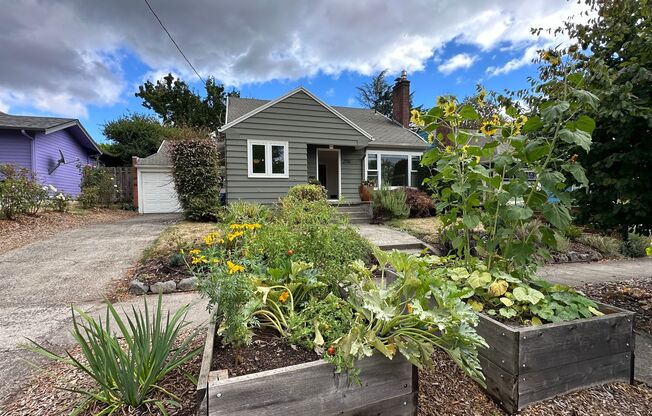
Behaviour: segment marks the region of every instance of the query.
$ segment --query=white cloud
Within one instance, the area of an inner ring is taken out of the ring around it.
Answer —
[[[328,88],[330,89],[326,90],[325,95],[328,97],[330,97],[334,96],[335,92],[335,89],[333,88]]]
[[[349,107],[354,107],[359,105],[359,103],[357,99],[353,97],[348,97],[346,105]]]
[[[440,1],[404,0],[398,8],[393,0],[323,0],[319,1],[285,0],[282,4],[261,0],[238,2],[223,0],[197,0],[189,4],[173,0],[158,0],[152,5],[184,52],[203,76],[212,75],[229,86],[278,80],[290,81],[323,73],[335,77],[348,71],[367,75],[388,68],[392,76],[404,68],[410,72],[423,70],[427,61],[438,58],[445,44],[452,41],[476,46],[486,51],[511,46],[521,49],[532,46],[535,42],[529,32],[531,26],[556,27],[568,13],[581,7],[565,0],[523,2],[519,0],[496,0]],[[0,91],[4,92],[2,102],[5,107],[17,105],[16,96],[33,97],[34,105],[56,114],[84,116],[89,105],[110,106],[122,101],[140,74],[125,74],[127,53],[134,56],[149,68],[144,71],[156,75],[172,71],[191,81],[195,76],[142,2],[130,0],[91,2],[87,0],[62,0],[55,2],[25,0],[4,3],[0,19]],[[454,70],[455,64],[444,62],[439,68]],[[551,35],[544,35],[544,41],[551,41]]]
[[[473,56],[468,54],[462,53],[463,54],[458,54],[447,60],[443,64],[439,65],[438,69],[442,74],[448,75],[453,72],[459,69],[463,69],[470,68],[473,64],[478,58],[477,56]]]
[[[486,73],[490,76],[495,76],[508,73],[531,63],[533,59],[537,58],[537,51],[543,47],[539,45],[536,45],[526,48],[526,49],[520,57],[511,60],[501,66],[491,66],[486,69]]]

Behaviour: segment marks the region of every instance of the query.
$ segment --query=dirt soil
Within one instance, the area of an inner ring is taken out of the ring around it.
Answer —
[[[419,416],[463,416],[508,415],[485,393],[482,388],[462,372],[446,354],[438,351],[434,357],[435,366],[431,369],[419,371]],[[605,415],[616,416],[635,416],[652,415],[652,389],[642,384],[631,385],[623,383],[612,383],[575,392],[531,405],[517,414],[525,416],[548,416],[552,415],[573,416]]]
[[[236,352],[231,346],[223,346],[220,340],[216,340],[213,353],[212,370],[228,370],[229,377],[239,376],[318,360],[320,358],[316,353],[288,344],[286,340],[270,334],[259,332],[254,337],[252,344],[238,351],[239,362],[236,366]]]
[[[618,282],[594,283],[589,283],[580,288],[586,295],[598,301],[616,306],[636,313],[634,326],[635,330],[652,335],[652,278],[643,278]]]
[[[78,394],[61,388],[92,389],[93,381],[88,375],[70,366],[57,362],[52,362],[40,374],[36,374],[30,382],[10,399],[4,409],[0,409],[0,413],[4,416],[42,416],[67,415],[77,406],[83,402],[83,397]],[[167,406],[167,411],[170,416],[195,416],[195,385],[187,377],[188,373],[196,378],[200,371],[202,355],[200,352],[189,362],[166,376],[160,384],[161,387],[181,398],[180,407]],[[115,415],[136,415],[140,416],[151,415],[163,415],[157,407],[144,407],[137,409],[126,408],[116,411]],[[78,415],[83,416],[93,416],[103,409],[97,405],[92,405]],[[191,344],[193,348],[203,345],[205,339],[204,330],[200,332]],[[83,356],[77,347],[70,351],[74,357],[78,359]],[[158,393],[156,397],[165,398],[162,393]]]
[[[58,212],[46,212],[31,216],[23,215],[14,220],[0,219],[0,254],[26,245],[33,242],[35,238],[42,239],[63,231],[81,227],[92,224],[99,223],[113,222],[135,216],[136,212],[112,209],[95,209],[86,211],[76,211],[64,213]]]
[[[137,266],[133,270],[128,280],[136,278],[148,285],[158,282],[162,282],[172,280],[177,283],[181,280],[192,276],[186,265],[178,266],[172,266],[167,259],[155,258],[145,261]]]

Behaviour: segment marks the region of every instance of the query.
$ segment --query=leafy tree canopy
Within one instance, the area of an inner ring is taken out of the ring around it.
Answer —
[[[215,131],[224,124],[226,112],[226,96],[239,96],[239,92],[234,90],[227,92],[222,84],[218,84],[212,76],[207,79],[204,86],[206,95],[202,96],[190,88],[186,82],[179,78],[175,78],[171,73],[154,83],[147,81],[139,87],[139,91],[135,95],[141,99],[144,107],[153,111],[160,117],[165,125],[178,126],[184,126]]]
[[[121,162],[125,165],[130,165],[132,156],[145,157],[155,153],[164,139],[173,135],[173,129],[162,125],[156,117],[135,113],[122,116],[103,125],[102,133],[109,139],[110,143],[102,145],[102,150],[106,151],[120,158]]]
[[[393,109],[392,100],[392,89],[386,80],[387,70],[383,70],[378,74],[372,77],[370,82],[362,84],[364,85],[357,87],[358,93],[358,100],[364,107],[375,110],[391,118]]]
[[[565,32],[577,42],[567,49],[577,62],[585,67],[588,77],[587,89],[599,98],[599,104],[590,116],[595,119],[596,127],[593,133],[593,145],[589,153],[580,153],[580,162],[586,167],[589,184],[589,192],[578,192],[578,201],[580,208],[580,220],[603,229],[618,229],[625,234],[628,227],[637,225],[639,230],[652,231],[652,148],[650,144],[652,121],[652,26],[651,18],[652,10],[649,0],[585,0],[595,15],[585,24],[566,23],[558,32]]]

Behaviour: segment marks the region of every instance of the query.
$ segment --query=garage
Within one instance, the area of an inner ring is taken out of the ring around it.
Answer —
[[[138,211],[143,214],[152,213],[169,213],[180,212],[181,209],[174,186],[171,162],[166,150],[165,141],[163,143],[156,154],[143,158],[138,158],[135,165],[137,169]]]

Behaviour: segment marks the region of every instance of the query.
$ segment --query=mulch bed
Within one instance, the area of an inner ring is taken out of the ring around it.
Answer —
[[[83,389],[87,388],[92,391],[93,383],[88,375],[62,363],[51,361],[43,371],[38,373],[17,393],[10,398],[5,406],[0,412],[4,416],[40,416],[63,415],[69,414],[77,406],[83,402],[84,398],[79,394],[62,389],[62,387]],[[189,362],[166,376],[159,385],[181,398],[181,407],[171,407],[167,408],[169,416],[195,416],[195,386],[187,377],[187,373],[196,378],[200,371],[202,356],[200,352]],[[122,409],[114,414],[118,415],[162,415],[158,408]],[[193,348],[203,345],[205,340],[205,331],[200,331],[192,343]],[[95,405],[86,409],[80,416],[91,416],[101,411],[101,407]],[[75,358],[80,358],[81,354],[77,347],[70,351]],[[160,398],[166,398],[163,394],[159,392],[155,395]]]
[[[634,327],[636,331],[652,334],[652,278],[643,278],[624,281],[599,283],[588,283],[580,289],[589,297],[604,303],[610,304],[636,313],[635,318]]]
[[[0,254],[26,245],[33,242],[35,238],[43,239],[59,232],[97,223],[104,223],[117,221],[138,215],[136,212],[112,209],[94,209],[82,213],[72,212],[63,213],[59,212],[45,212],[32,216],[23,215],[14,220],[0,219]]]
[[[320,357],[315,353],[289,344],[286,340],[268,333],[258,332],[254,336],[252,344],[237,351],[230,346],[223,346],[218,338],[214,347],[211,370],[228,370],[229,377],[239,376],[318,360]],[[236,352],[239,360],[236,365]]]
[[[485,394],[482,388],[460,370],[452,360],[443,352],[437,351],[433,357],[435,365],[432,369],[419,371],[419,416],[461,416],[508,415],[490,397]],[[525,416],[538,416],[561,415],[565,416],[596,415],[640,416],[652,414],[652,389],[642,384],[631,385],[623,383],[612,383],[567,394],[529,406],[517,414]]]
[[[129,280],[136,278],[148,285],[158,282],[161,282],[173,280],[176,284],[181,280],[193,276],[186,265],[180,266],[172,266],[167,259],[155,258],[151,258],[140,264],[131,272],[130,276],[132,276]]]

